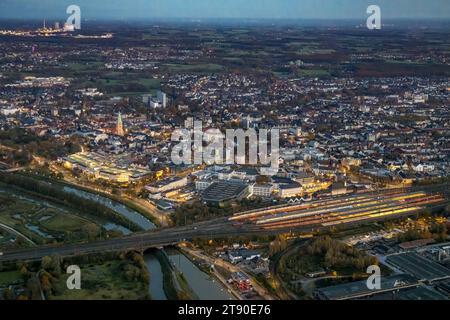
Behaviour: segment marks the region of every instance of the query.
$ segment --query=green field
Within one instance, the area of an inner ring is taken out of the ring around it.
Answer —
[[[62,242],[69,242],[98,236],[101,230],[101,226],[105,221],[99,218],[94,221],[89,218],[77,215],[70,210],[52,206],[48,203],[36,201],[31,198],[12,196],[4,193],[0,193],[0,223],[4,224],[14,229],[28,238],[38,245],[55,241]],[[7,242],[0,239],[0,243],[7,244]]]
[[[297,71],[297,76],[302,77],[326,77],[330,76],[330,74],[327,70],[319,69],[301,69]]]
[[[121,261],[113,261],[95,265],[81,266],[82,283],[81,290],[68,290],[66,285],[67,275],[62,276],[56,285],[58,293],[48,298],[55,300],[138,300],[148,298],[148,288],[145,282],[137,281],[128,281],[124,278],[123,273],[120,267]]]
[[[153,92],[161,88],[161,81],[150,77],[149,78],[139,77],[132,73],[124,73],[117,72],[104,75],[102,78],[94,80],[89,80],[81,83],[76,86],[80,88],[87,87],[96,87],[102,92],[108,95],[122,95],[124,96],[144,94]]]
[[[93,70],[104,66],[104,63],[103,63],[99,61],[94,61],[96,62],[77,63],[69,63],[67,67],[75,72],[90,72]]]
[[[0,229],[0,247],[7,245],[12,241],[15,239],[14,235],[2,229]]]
[[[76,216],[64,214],[64,215],[58,214],[60,215],[56,215],[42,223],[41,224],[44,228],[50,230],[55,231],[59,231],[63,230],[68,231],[73,231],[80,230],[84,226],[89,225],[87,226],[95,227],[95,225],[91,222]]]
[[[17,283],[22,282],[22,277],[19,271],[7,271],[3,272],[0,272],[0,287],[4,286],[8,286],[8,285]]]

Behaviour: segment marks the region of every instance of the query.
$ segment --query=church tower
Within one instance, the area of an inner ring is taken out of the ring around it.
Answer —
[[[124,130],[122,116],[120,112],[119,113],[117,121],[117,125],[116,130],[117,135],[122,136],[124,136]]]

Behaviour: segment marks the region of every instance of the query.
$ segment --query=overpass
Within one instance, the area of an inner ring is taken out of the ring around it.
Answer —
[[[245,234],[254,234],[259,232],[254,228],[242,229],[236,228],[225,218],[221,218],[188,226],[157,230],[145,232],[135,233],[133,235],[105,240],[95,241],[87,243],[72,244],[50,245],[10,251],[5,251],[0,257],[0,262],[29,261],[39,260],[46,256],[57,255],[64,257],[104,252],[125,251],[132,250],[143,251],[150,248],[154,248],[178,244],[186,239],[201,238],[216,238],[232,236],[237,236]]]

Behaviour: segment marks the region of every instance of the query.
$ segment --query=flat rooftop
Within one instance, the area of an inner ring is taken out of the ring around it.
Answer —
[[[234,182],[226,181],[219,181],[212,184],[206,189],[204,191],[202,195],[203,200],[206,201],[220,202],[234,199],[241,195],[248,187],[246,184]]]
[[[431,300],[448,300],[448,298],[444,295],[435,290],[422,286],[417,287],[408,289],[401,290],[397,292],[393,292],[377,295],[369,298],[366,300],[407,300],[411,301],[426,300],[426,301]]]
[[[421,256],[414,252],[408,252],[399,254],[391,255],[387,257],[386,262],[421,280],[432,281],[443,279],[450,278],[450,269],[443,266],[436,262]]]
[[[332,286],[321,288],[317,290],[320,294],[323,297],[330,300],[342,300],[355,298],[360,297],[369,296],[375,294],[393,290],[400,288],[400,287],[411,286],[418,284],[418,280],[409,275],[405,274],[396,275],[385,277],[381,277],[381,289],[377,290],[370,290],[367,286],[366,280],[359,281],[353,282]]]
[[[156,182],[148,186],[151,187],[160,188],[183,180],[187,178],[185,177],[181,177],[175,176],[173,177],[167,178],[163,180],[159,181]]]
[[[442,294],[434,290],[432,290],[421,286],[413,289],[400,291],[395,297],[399,300],[448,300],[448,298]]]

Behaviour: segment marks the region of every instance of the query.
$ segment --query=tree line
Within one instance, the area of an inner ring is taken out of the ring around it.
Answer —
[[[55,202],[59,203],[79,211],[106,218],[118,224],[126,226],[133,231],[138,231],[140,228],[115,212],[115,211],[95,201],[82,198],[72,193],[65,192],[61,186],[48,183],[44,181],[40,181],[33,178],[18,174],[14,174],[0,173],[0,181],[10,186],[16,187],[31,193],[36,196]]]

